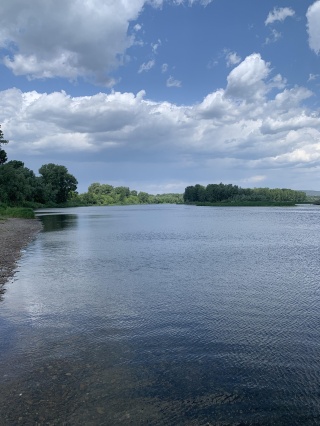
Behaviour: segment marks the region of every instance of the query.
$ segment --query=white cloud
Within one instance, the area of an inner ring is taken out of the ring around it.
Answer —
[[[175,181],[177,182],[173,182],[158,184],[146,184],[143,190],[147,192],[152,194],[171,193],[183,193],[185,188],[190,184],[188,182],[180,181]]]
[[[161,46],[161,43],[162,45],[160,38],[157,42],[151,45],[153,53],[156,54],[158,53],[159,46]]]
[[[259,100],[267,93],[268,87],[265,82],[265,80],[268,76],[270,72],[270,64],[264,61],[259,54],[254,53],[248,57],[235,68],[232,70],[227,78],[228,83],[227,88],[227,94],[233,97],[244,99],[254,99]]]
[[[167,102],[154,102],[147,99],[144,90],[136,94],[114,92],[110,94],[100,93],[92,96],[72,97],[64,92],[44,93],[30,92],[24,93],[16,88],[0,92],[0,118],[5,136],[10,142],[6,149],[10,158],[20,158],[23,162],[27,158],[38,158],[45,162],[65,162],[77,159],[99,163],[117,164],[121,161],[131,162],[138,170],[141,164],[150,164],[150,170],[156,168],[155,164],[162,163],[167,167],[174,161],[174,170],[208,170],[208,174],[219,167],[221,172],[229,167],[233,170],[243,170],[244,178],[259,181],[260,176],[274,175],[276,168],[320,167],[320,121],[319,112],[307,109],[305,101],[312,96],[312,92],[302,87],[286,88],[283,77],[277,75],[273,78],[270,64],[264,61],[259,54],[252,54],[231,71],[228,77],[227,86],[208,94],[199,104],[180,106]]]
[[[147,72],[154,67],[155,63],[155,60],[151,60],[146,63],[143,63],[140,67],[138,71],[138,73]]]
[[[0,45],[9,48],[13,45],[12,56],[5,58],[5,64],[17,75],[27,75],[33,78],[55,77],[55,76],[73,79],[79,76],[95,77],[100,83],[111,84],[107,74],[121,64],[122,58],[126,50],[133,42],[133,38],[127,36],[129,22],[137,18],[144,4],[144,0],[121,1],[117,2],[109,1],[107,5],[104,0],[94,0],[86,3],[79,0],[36,1],[27,2],[20,0],[11,0],[0,3],[1,28],[0,33]]]
[[[243,179],[242,182],[245,183],[259,183],[265,180],[266,180],[267,176],[265,175],[256,175],[248,178]]]
[[[214,0],[168,0],[170,1],[174,4],[179,5],[186,3],[190,6],[191,6],[196,3],[200,3],[202,6],[206,6],[210,4]],[[158,5],[162,4],[165,0],[151,0],[151,3],[155,2]]]
[[[315,3],[308,8],[307,15],[307,21],[308,21],[307,25],[309,37],[309,43],[310,49],[312,49],[316,54],[320,54],[320,24],[319,26],[320,18],[320,1],[316,1]]]
[[[265,44],[269,44],[277,42],[282,36],[281,32],[278,31],[274,29],[272,29],[270,33],[270,36],[266,38],[265,43]]]
[[[199,104],[198,109],[199,114],[204,118],[208,118],[212,120],[216,119],[220,120],[227,119],[233,121],[237,114],[235,110],[233,110],[234,106],[234,102],[229,98],[225,96],[225,90],[221,89],[207,95],[201,104]]]
[[[142,29],[142,25],[138,24],[136,24],[133,28],[136,32],[140,31]]]
[[[135,21],[147,3],[151,4],[155,7],[161,7],[165,1],[174,4],[187,4],[191,5],[197,1],[153,0],[92,0],[88,1],[76,0],[34,0],[30,1],[20,0],[0,1],[0,47],[8,49],[11,53],[4,60],[5,65],[16,75],[27,75],[30,79],[60,77],[74,80],[80,76],[110,87],[114,83],[109,74],[123,63],[127,49],[135,43],[134,35],[128,35],[129,23]],[[211,1],[197,0],[201,5],[206,6]],[[137,24],[133,28],[135,33],[141,29],[141,25]]]
[[[282,21],[289,17],[293,17],[295,15],[295,11],[292,8],[286,7],[282,8],[274,8],[273,11],[269,12],[268,16],[265,22],[265,26],[266,25],[272,24],[277,21],[283,22]]]
[[[171,75],[167,80],[166,84],[168,88],[169,87],[181,87],[181,81],[174,79]]]
[[[313,81],[319,78],[320,76],[320,74],[314,74],[310,73],[309,76],[308,81]]]
[[[275,117],[266,118],[263,124],[260,129],[262,134],[278,134],[284,132],[288,132],[293,130],[297,130],[307,128],[312,128],[317,126],[317,121],[320,117],[314,117],[301,113],[300,117],[293,116],[295,117],[288,117],[284,121],[282,116],[279,120]]]
[[[166,63],[162,64],[161,69],[162,73],[166,73],[168,70],[168,65],[169,64]]]
[[[220,62],[216,59],[213,59],[209,61],[207,65],[208,70],[209,69],[212,69],[216,67],[219,63]]]
[[[199,1],[200,4],[204,6],[206,6],[210,4],[210,3],[214,1],[212,0],[189,0],[189,5],[191,5],[191,6]]]
[[[234,52],[229,52],[226,54],[226,58],[227,66],[230,67],[234,65],[236,65],[241,62],[241,57],[239,56]]]

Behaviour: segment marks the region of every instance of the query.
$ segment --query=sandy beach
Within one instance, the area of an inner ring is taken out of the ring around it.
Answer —
[[[9,218],[9,219],[0,219],[0,296],[3,291],[3,286],[9,278],[13,276],[17,261],[21,254],[21,249],[28,245],[30,241],[35,238],[37,234],[42,228],[41,222],[36,219],[25,219]]]

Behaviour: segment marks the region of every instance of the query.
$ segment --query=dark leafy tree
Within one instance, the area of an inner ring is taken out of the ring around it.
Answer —
[[[140,203],[142,204],[149,203],[149,194],[145,192],[142,192],[142,191],[138,193],[139,204]]]
[[[41,177],[43,185],[45,202],[64,203],[71,198],[73,193],[76,191],[78,182],[74,176],[68,173],[67,167],[61,165],[57,165],[50,163],[42,166],[39,170]]]
[[[126,198],[130,196],[130,189],[127,187],[122,186],[118,187],[115,187],[114,190],[118,197],[117,197],[120,202],[123,202],[125,199]]]
[[[222,183],[218,184],[208,184],[206,188],[205,188],[198,184],[194,186],[190,186],[186,187],[183,197],[185,202],[190,203],[216,203],[225,202],[229,203],[236,202],[265,202],[276,203],[280,202],[289,203],[297,203],[306,201],[306,194],[301,191],[296,191],[289,189],[285,189],[254,188],[252,189],[248,188],[244,189],[232,184],[226,185]]]
[[[206,201],[206,188],[203,186],[199,184],[196,184],[195,187],[196,193],[196,197],[198,201],[202,202]]]
[[[41,202],[42,196],[42,188],[40,179],[35,176],[34,172],[24,166],[24,163],[20,161],[11,161],[0,166],[0,202],[9,205],[22,205],[28,202]]]
[[[6,152],[2,149],[2,145],[7,144],[8,142],[8,140],[5,140],[4,137],[3,133],[1,129],[1,124],[0,126],[0,165],[4,164],[7,160],[7,156]]]
[[[197,200],[197,192],[194,186],[189,186],[185,188],[185,191],[183,197],[185,202],[196,202]]]

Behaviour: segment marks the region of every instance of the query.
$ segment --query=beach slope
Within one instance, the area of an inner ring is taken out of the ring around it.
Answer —
[[[13,276],[14,270],[16,266],[16,263],[21,254],[21,249],[28,245],[36,236],[37,234],[42,228],[41,222],[36,219],[27,219],[9,218],[7,219],[0,220],[0,294],[3,290],[3,286],[8,279]]]

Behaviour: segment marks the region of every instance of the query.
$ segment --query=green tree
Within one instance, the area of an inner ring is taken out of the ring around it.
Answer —
[[[63,203],[70,199],[74,191],[76,191],[78,182],[74,176],[68,173],[67,167],[61,165],[57,165],[50,163],[42,166],[39,170],[42,179],[44,190],[44,194],[45,202]]]
[[[5,151],[3,150],[1,146],[8,143],[8,140],[5,140],[4,137],[3,133],[1,129],[1,124],[0,127],[0,165],[4,164],[7,160],[7,155]]]
[[[93,194],[97,195],[98,193],[99,195],[100,191],[101,184],[97,182],[95,182],[91,184],[90,185],[88,188],[88,193],[92,195]]]
[[[19,161],[11,161],[0,166],[0,202],[10,205],[22,205],[28,202],[42,202],[42,189],[40,179],[35,176],[34,172],[25,167],[23,162]]]
[[[206,200],[206,191],[205,187],[199,184],[197,184],[195,185],[196,197],[196,201],[203,202]]]
[[[149,194],[145,192],[139,192],[138,195],[139,203],[144,204],[149,203]]]
[[[185,202],[193,202],[197,201],[197,192],[194,186],[189,186],[185,188],[185,191],[183,197]]]
[[[117,198],[119,202],[124,202],[125,198],[129,197],[130,195],[130,189],[128,187],[120,186],[121,187],[116,187],[114,188],[115,194],[119,195],[118,196]]]
[[[110,195],[113,191],[114,187],[108,184],[101,184],[97,182],[93,182],[88,188],[88,191],[90,194],[101,195],[101,194],[106,195]]]

